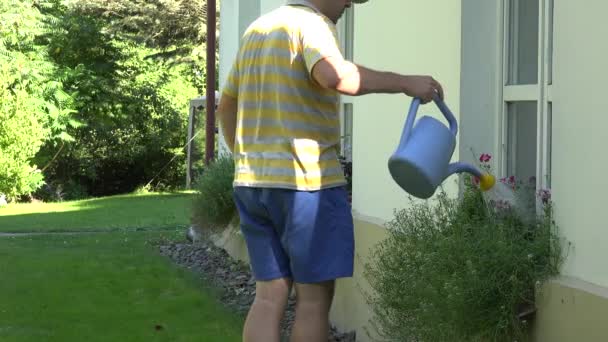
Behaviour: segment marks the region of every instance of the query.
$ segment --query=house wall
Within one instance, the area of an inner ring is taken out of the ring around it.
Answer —
[[[554,0],[554,37],[552,103],[552,195],[557,223],[563,238],[572,244],[560,276],[544,285],[537,301],[538,311],[534,325],[534,341],[605,341],[608,337],[608,326],[604,323],[608,310],[608,250],[604,247],[608,239],[608,212],[602,207],[608,184],[605,173],[608,168],[608,158],[604,150],[605,128],[608,124],[603,101],[607,72],[608,45],[602,43],[608,34],[608,26],[603,18],[608,9],[608,2],[597,0],[577,2],[566,0]],[[500,0],[462,0],[463,55],[461,108],[462,116],[461,152],[465,159],[469,158],[466,150],[470,145],[480,152],[490,151],[498,153],[500,146],[495,134],[498,130],[497,116],[500,82],[497,63],[500,52],[500,38],[497,25]]]
[[[260,2],[260,13],[263,14],[267,13],[273,10],[286,3],[286,0],[256,0]],[[251,1],[256,1],[254,0],[248,0]]]
[[[608,159],[603,148],[608,121],[603,104],[608,46],[602,43],[608,35],[608,26],[602,18],[608,11],[608,2],[597,0],[576,1],[555,0],[554,64],[552,154],[552,188],[558,224],[564,237],[573,244],[560,277],[546,284],[538,300],[539,307],[534,332],[536,341],[604,341],[608,335],[608,326],[602,323],[608,311],[608,250],[603,246],[608,240],[608,211],[602,209],[602,200],[608,186],[604,173],[608,168]],[[477,152],[498,151],[497,131],[498,73],[499,38],[496,23],[500,0],[407,0],[397,2],[375,1],[355,7],[354,60],[368,67],[405,73],[434,75],[445,86],[448,105],[460,119],[460,147],[453,159],[474,160],[468,148],[474,147]],[[359,341],[366,341],[365,328],[369,328],[370,311],[362,296],[369,288],[362,274],[371,247],[387,235],[382,223],[391,218],[393,208],[401,208],[407,205],[407,197],[391,180],[386,164],[399,139],[410,99],[399,95],[370,95],[354,99],[354,189],[353,200],[357,246],[356,273],[354,278],[339,281],[331,319],[343,330],[357,329]],[[283,0],[222,0],[220,86],[224,82],[245,22],[280,5]],[[238,233],[219,239],[234,257],[247,261],[245,247]],[[440,117],[434,105],[425,105],[419,111]],[[456,188],[452,178],[447,190],[455,194]],[[239,18],[238,22],[227,18]]]
[[[555,0],[555,41],[553,105],[553,191],[557,220],[566,238],[575,244],[562,273],[608,288],[608,249],[604,247],[608,240],[608,211],[604,206],[608,184],[606,173],[608,169],[608,156],[605,149],[608,123],[605,106],[608,51],[608,45],[603,43],[608,35],[608,24],[603,20],[608,10],[608,2],[597,0],[589,0],[579,3],[566,0]]]
[[[431,75],[443,84],[446,96],[446,103],[458,119],[460,103],[460,0],[405,0],[401,1],[374,1],[361,5],[355,6],[354,61],[368,67],[379,70],[418,75]],[[387,163],[398,144],[411,100],[404,95],[368,95],[355,98],[353,108],[353,205],[355,213],[362,218],[372,218],[378,222],[390,220],[393,214],[393,209],[406,207],[408,202],[407,194],[396,185],[388,171]],[[420,107],[418,115],[430,114],[445,122],[436,106],[432,103]],[[455,193],[457,188],[454,176],[446,182],[448,192]],[[459,158],[458,147],[453,156],[454,160]]]
[[[608,25],[603,18],[608,11],[608,2],[597,0],[574,2],[566,0],[555,0],[553,111],[552,168],[552,189],[557,222],[564,237],[573,244],[562,271],[563,277],[548,285],[541,306],[537,329],[539,341],[605,341],[608,337],[608,326],[604,323],[608,313],[608,251],[605,246],[608,241],[608,212],[604,206],[608,182],[606,175],[608,168],[608,157],[605,151],[605,139],[608,135],[605,130],[608,125],[605,102],[605,84],[608,74],[606,63],[608,59],[608,45],[602,43],[608,35]]]
[[[218,76],[219,90],[221,91],[227,79],[230,69],[238,51],[240,40],[246,29],[260,14],[260,2],[249,0],[222,0],[220,3],[220,11],[221,15],[218,44],[219,44],[219,62]],[[219,152],[223,154],[227,154],[229,150],[222,134],[218,134],[219,148]]]
[[[363,296],[371,291],[363,275],[364,266],[369,260],[369,249],[386,237],[387,233],[384,223],[392,218],[393,210],[408,206],[408,196],[393,181],[388,171],[387,162],[399,141],[411,99],[403,95],[368,95],[353,98],[353,207],[355,218],[356,251],[355,274],[353,278],[339,280],[331,320],[343,331],[357,330],[357,341],[370,341],[367,331],[374,335],[370,324],[371,312]],[[446,92],[446,103],[458,118],[460,103],[460,49],[461,39],[460,0],[405,0],[401,1],[371,1],[366,4],[355,6],[354,25],[354,61],[370,68],[407,74],[431,75],[441,82]],[[418,114],[429,114],[445,122],[435,104],[428,104],[420,107]],[[451,177],[446,182],[446,190],[453,195],[457,192],[456,177]],[[454,161],[459,158],[458,147],[453,156]]]
[[[220,9],[221,17],[220,24],[219,47],[219,85],[221,89],[224,85],[233,62],[238,50],[241,37],[247,28],[260,14],[260,2],[249,0],[222,0],[220,4]]]

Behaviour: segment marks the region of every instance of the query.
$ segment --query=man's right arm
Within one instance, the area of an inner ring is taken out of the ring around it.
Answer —
[[[401,75],[397,73],[376,71],[353,63],[338,57],[328,57],[317,62],[313,68],[312,73],[313,78],[322,86],[329,89],[333,89],[345,95],[354,96],[358,96],[373,93],[403,93],[412,97],[417,97],[421,99],[423,103],[430,102],[437,93],[443,99],[443,90],[439,82],[428,76]]]

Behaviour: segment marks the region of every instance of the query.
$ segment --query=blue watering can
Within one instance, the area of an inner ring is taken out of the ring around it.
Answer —
[[[412,196],[423,199],[430,198],[435,192],[437,187],[451,174],[467,172],[478,177],[480,188],[484,191],[491,189],[495,183],[495,178],[491,175],[481,171],[472,165],[463,162],[449,163],[455,149],[458,130],[458,125],[454,116],[439,96],[435,96],[434,101],[449,123],[449,128],[433,117],[427,116],[420,118],[414,127],[414,122],[420,103],[420,98],[414,98],[411,104],[399,145],[394,153],[389,159],[388,166],[391,176],[398,185]]]

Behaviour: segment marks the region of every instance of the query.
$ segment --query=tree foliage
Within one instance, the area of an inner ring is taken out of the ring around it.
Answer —
[[[10,198],[33,191],[42,184],[42,176],[40,170],[30,162],[44,143],[57,143],[61,141],[71,141],[74,139],[66,132],[69,126],[76,127],[80,124],[73,119],[73,97],[65,91],[61,82],[56,80],[58,69],[49,59],[46,47],[39,39],[50,31],[48,19],[41,13],[40,8],[52,5],[48,3],[35,3],[20,1],[2,1],[0,5],[0,77],[0,191]]]
[[[189,99],[203,92],[204,64],[196,54],[204,50],[204,32],[204,1],[76,0],[5,0],[0,3],[0,162],[0,192],[14,198],[38,190],[36,196],[67,198],[111,194],[130,191],[150,180],[162,170],[158,185],[171,187],[181,184],[184,173],[183,147],[185,138]]]
[[[206,0],[84,0],[75,1],[74,5],[84,13],[102,17],[108,24],[108,30],[112,34],[128,37],[149,47],[160,48],[164,49],[176,46],[189,45],[202,45],[206,39]]]

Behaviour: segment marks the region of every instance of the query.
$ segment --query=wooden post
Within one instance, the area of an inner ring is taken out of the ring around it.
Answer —
[[[206,149],[205,153],[206,157],[206,165],[208,165],[213,159],[215,152],[215,97],[216,69],[215,65],[216,61],[215,54],[216,56],[216,0],[207,0],[207,20],[206,65],[207,68],[206,97],[207,102],[206,109],[207,114],[206,119]]]
[[[186,181],[186,188],[191,189],[192,180],[193,158],[194,151],[193,146],[193,140],[194,132],[196,124],[195,125],[196,115],[196,107],[191,101],[189,119],[188,124],[187,147],[187,158]]]

